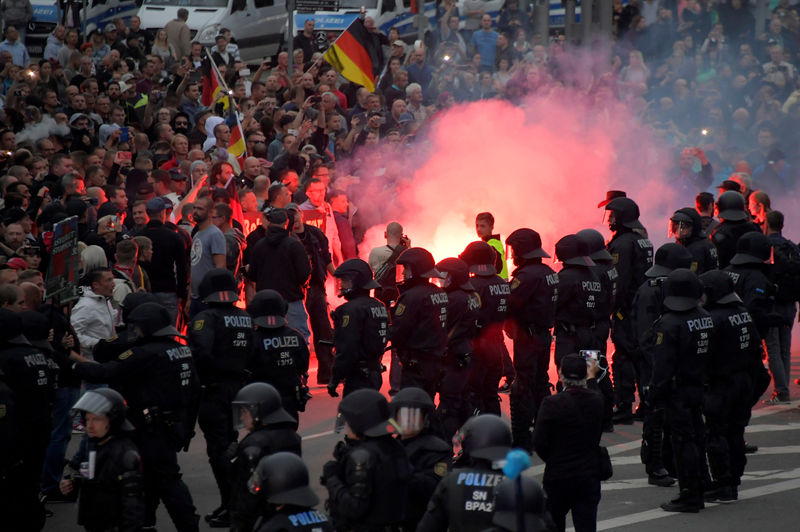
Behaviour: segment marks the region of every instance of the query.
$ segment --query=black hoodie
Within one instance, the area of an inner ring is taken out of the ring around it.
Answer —
[[[304,299],[305,287],[310,275],[311,269],[310,263],[303,244],[286,229],[275,225],[270,225],[266,232],[266,236],[260,240],[250,255],[250,261],[247,277],[256,283],[256,290],[273,289],[279,292],[287,302],[291,302]]]

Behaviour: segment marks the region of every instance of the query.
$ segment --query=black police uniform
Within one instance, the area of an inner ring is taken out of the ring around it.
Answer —
[[[744,432],[750,418],[754,383],[753,375],[757,364],[761,364],[760,337],[751,316],[745,307],[736,298],[730,297],[727,303],[707,302],[704,307],[711,313],[714,325],[710,355],[706,373],[708,381],[704,404],[704,413],[706,424],[706,448],[709,466],[715,488],[728,488],[729,493],[738,486],[746,464]]]
[[[196,363],[202,391],[198,414],[198,420],[206,441],[208,458],[221,496],[221,507],[226,508],[230,495],[228,481],[227,462],[224,456],[225,450],[238,438],[233,428],[231,402],[246,380],[246,370],[251,361],[253,350],[253,321],[246,311],[233,305],[239,295],[233,290],[226,295],[230,303],[222,303],[212,294],[200,295],[208,304],[208,308],[197,314],[188,327],[189,344]],[[230,275],[228,270],[216,269],[209,272],[206,277],[212,276],[219,270],[221,275]]]
[[[724,269],[734,282],[735,292],[739,295],[748,311],[752,317],[761,338],[766,338],[768,329],[776,324],[776,316],[772,313],[776,291],[775,285],[769,280],[768,273],[770,265],[763,263],[748,263],[737,265],[731,264]]]
[[[468,278],[467,265],[459,259],[452,258],[444,260],[437,264],[437,269],[452,277],[450,284],[445,289],[448,296],[447,314],[448,348],[443,364],[443,373],[439,393],[439,401],[437,412],[440,433],[447,439],[451,438],[455,433],[471,415],[470,401],[464,396],[470,378],[473,341],[478,333],[478,324],[481,301]]]
[[[710,236],[711,241],[717,249],[718,256],[719,268],[725,268],[729,265],[732,258],[736,253],[736,248],[739,238],[745,234],[752,232],[761,232],[761,229],[755,224],[746,220],[732,220],[724,219],[714,230]]]
[[[399,285],[400,295],[395,305],[391,310],[391,321],[389,336],[402,364],[401,388],[412,386],[423,388],[434,398],[440,377],[441,361],[445,354],[447,345],[447,319],[446,310],[448,302],[447,293],[424,278],[412,278]]]
[[[700,281],[688,279],[695,274],[685,269],[679,269],[672,272],[665,283],[665,311],[653,326],[656,337],[653,352],[654,365],[649,393],[654,407],[664,406],[665,412],[665,423],[671,433],[672,446],[681,494],[675,501],[662,506],[666,510],[670,505],[685,506],[694,511],[702,507],[702,482],[705,477],[702,458],[704,430],[702,416],[703,390],[705,379],[705,368],[709,356],[714,322],[710,314],[697,306],[702,288],[692,293],[693,288],[680,292],[680,282],[687,286]],[[677,296],[672,294],[678,294],[687,302],[684,306],[672,302]],[[674,289],[669,286],[678,284],[678,288]]]
[[[556,366],[560,368],[560,363],[564,356],[575,353],[583,349],[600,349],[594,329],[596,321],[596,309],[598,301],[602,296],[602,283],[591,268],[590,259],[582,265],[565,263],[559,274],[558,297],[556,305],[554,332],[556,336],[555,347],[555,358]],[[577,261],[588,259],[588,255],[568,260]]]
[[[301,455],[301,438],[297,433],[293,422],[285,421],[256,428],[241,440],[236,448],[235,456],[232,462],[230,507],[232,531],[243,532],[248,532],[252,530],[258,518],[262,513],[262,504],[258,495],[251,494],[248,490],[248,482],[260,459],[266,456],[283,451]]]
[[[332,532],[335,530],[327,515],[322,512],[309,508],[292,505],[286,505],[254,529],[259,532]]]
[[[39,517],[41,524],[32,522],[32,515],[27,512],[35,501],[33,493],[21,493],[19,489],[22,471],[22,450],[19,444],[19,438],[22,433],[21,421],[18,417],[18,409],[14,392],[11,388],[4,373],[0,370],[0,410],[3,414],[0,418],[0,501],[4,502],[3,513],[4,525],[17,530],[40,530],[44,522],[44,516]]]
[[[637,356],[635,332],[630,317],[633,301],[637,288],[646,280],[645,272],[653,262],[653,247],[650,241],[627,227],[620,226],[608,244],[608,251],[612,255],[617,273],[617,293],[612,321],[611,337],[615,348],[612,367],[614,379],[614,389],[618,411],[628,413],[634,400],[634,394],[637,381],[641,392],[642,384],[638,377],[639,360]]]
[[[13,493],[10,501],[20,513],[20,530],[40,530],[44,524],[44,509],[38,502],[39,482],[50,433],[50,407],[53,391],[51,379],[52,370],[48,358],[39,348],[33,347],[21,333],[22,321],[18,315],[7,309],[0,309],[0,371],[5,375],[4,380],[13,393],[16,405],[18,425],[17,439],[21,460],[13,468],[12,476],[15,480],[11,489]]]
[[[719,268],[719,260],[717,248],[710,240],[703,230],[701,217],[695,208],[681,208],[673,214],[671,220],[687,223],[691,225],[692,230],[689,236],[677,239],[677,242],[687,248],[692,255],[693,259],[690,269],[699,275],[707,271]]]
[[[431,497],[440,481],[447,473],[451,463],[452,455],[452,447],[443,440],[432,433],[429,429],[424,429],[422,433],[412,438],[398,440],[404,447],[412,468],[412,472],[408,487],[408,495],[404,528],[408,530],[414,530],[424,514]]]
[[[380,389],[382,383],[381,372],[383,371],[381,361],[387,342],[389,320],[388,311],[382,302],[369,296],[368,290],[359,290],[357,295],[337,308],[332,313],[334,324],[334,341],[336,353],[330,383],[334,387],[344,380],[343,395],[347,396],[355,390],[365,388]]]
[[[510,398],[511,416],[511,427],[515,446],[532,450],[530,428],[543,398],[550,394],[548,371],[550,361],[551,329],[553,327],[559,280],[558,275],[549,266],[542,263],[540,258],[527,258],[512,272],[510,285],[511,293],[508,298],[508,317],[506,329],[513,341],[513,359],[516,378],[512,386]]]
[[[199,519],[187,486],[182,482],[176,451],[187,446],[193,433],[195,405],[199,394],[199,383],[191,350],[173,339],[178,333],[173,329],[167,330],[146,331],[145,338],[107,363],[75,363],[74,368],[77,375],[90,382],[108,382],[125,397],[129,406],[129,418],[136,428],[132,438],[142,456],[146,499],[146,525],[155,524],[155,513],[159,500],[163,501],[178,531],[197,531]],[[166,319],[158,324],[170,323],[164,307],[154,303],[146,303],[133,312],[130,319],[144,320],[143,316],[153,317],[154,321]]]

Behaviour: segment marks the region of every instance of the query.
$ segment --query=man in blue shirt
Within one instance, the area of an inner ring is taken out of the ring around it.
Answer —
[[[26,48],[19,38],[19,33],[14,26],[8,26],[5,32],[6,40],[0,43],[0,52],[7,51],[11,54],[13,63],[25,69],[30,63],[30,57]]]
[[[480,53],[481,57],[481,68],[484,69],[494,70],[494,62],[499,34],[492,29],[492,20],[489,14],[484,14],[481,20],[481,28],[473,33],[470,43],[473,53]]]

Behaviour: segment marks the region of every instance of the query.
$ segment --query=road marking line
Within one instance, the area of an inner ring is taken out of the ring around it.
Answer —
[[[763,424],[749,425],[746,429],[746,433],[751,433],[768,432],[779,431],[800,430],[800,423],[790,423],[785,425],[769,424]]]
[[[332,430],[327,431],[308,435],[306,436],[302,436],[302,440],[310,440],[319,438],[332,435],[336,433]]]
[[[774,480],[795,479],[800,478],[800,468],[788,470],[769,470],[745,472],[741,480],[746,482]],[[613,480],[602,483],[601,488],[603,492],[608,491],[616,491],[630,489],[640,489],[650,487],[647,477],[635,478],[615,481]]]

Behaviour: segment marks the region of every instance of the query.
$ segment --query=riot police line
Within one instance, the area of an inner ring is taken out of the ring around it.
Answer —
[[[67,466],[60,490],[66,495],[80,491],[78,523],[88,530],[153,530],[156,508],[163,501],[176,530],[197,530],[200,518],[180,472],[176,454],[191,442],[197,423],[205,435],[210,465],[220,494],[220,507],[204,516],[210,526],[238,530],[563,530],[570,511],[577,530],[594,530],[600,495],[602,432],[640,416],[644,420],[642,456],[650,484],[666,487],[678,484],[678,496],[661,506],[665,511],[698,512],[706,501],[734,501],[745,465],[744,431],[752,407],[770,383],[762,362],[762,339],[773,324],[769,306],[777,289],[768,278],[769,241],[759,230],[739,233],[727,269],[717,270],[718,245],[695,230],[694,217],[683,209],[671,217],[677,241],[653,251],[633,200],[619,196],[604,204],[612,236],[607,245],[598,231],[585,230],[555,242],[559,273],[548,266],[539,233],[524,227],[507,236],[515,268],[508,282],[498,275],[496,249],[481,240],[469,244],[461,255],[436,262],[428,250],[411,247],[396,256],[398,297],[388,309],[370,294],[378,285],[368,264],[358,258],[343,262],[333,273],[345,303],[333,311],[335,357],[327,393],[336,398],[343,383],[337,426],[344,435],[319,479],[329,493],[322,512],[301,455],[298,421],[308,402],[308,348],[301,334],[287,325],[287,303],[275,290],[260,290],[243,309],[236,308],[237,282],[226,269],[211,270],[200,284],[200,297],[209,307],[195,316],[184,337],[172,326],[167,311],[152,298],[134,293],[124,303],[126,331],[96,347],[99,362],[73,362],[70,369],[87,383],[110,384],[86,392],[73,408],[87,424],[87,446]],[[23,317],[2,308],[0,401],[2,436],[8,443],[0,489],[13,530],[40,530],[45,519],[36,484],[47,444],[49,405],[56,371],[46,342],[34,342],[22,335]],[[500,471],[513,447],[537,453],[546,463],[543,487],[523,474],[504,478]],[[401,385],[390,404],[381,394],[383,356],[389,345],[402,363]],[[744,221],[744,203],[720,197],[720,231],[726,235],[726,223]],[[500,419],[498,389],[502,376],[515,375],[510,387],[511,424]],[[560,382],[554,388],[547,377],[552,343]],[[609,369],[606,350],[609,334],[615,349]],[[512,339],[512,356],[505,350],[504,333]]]

